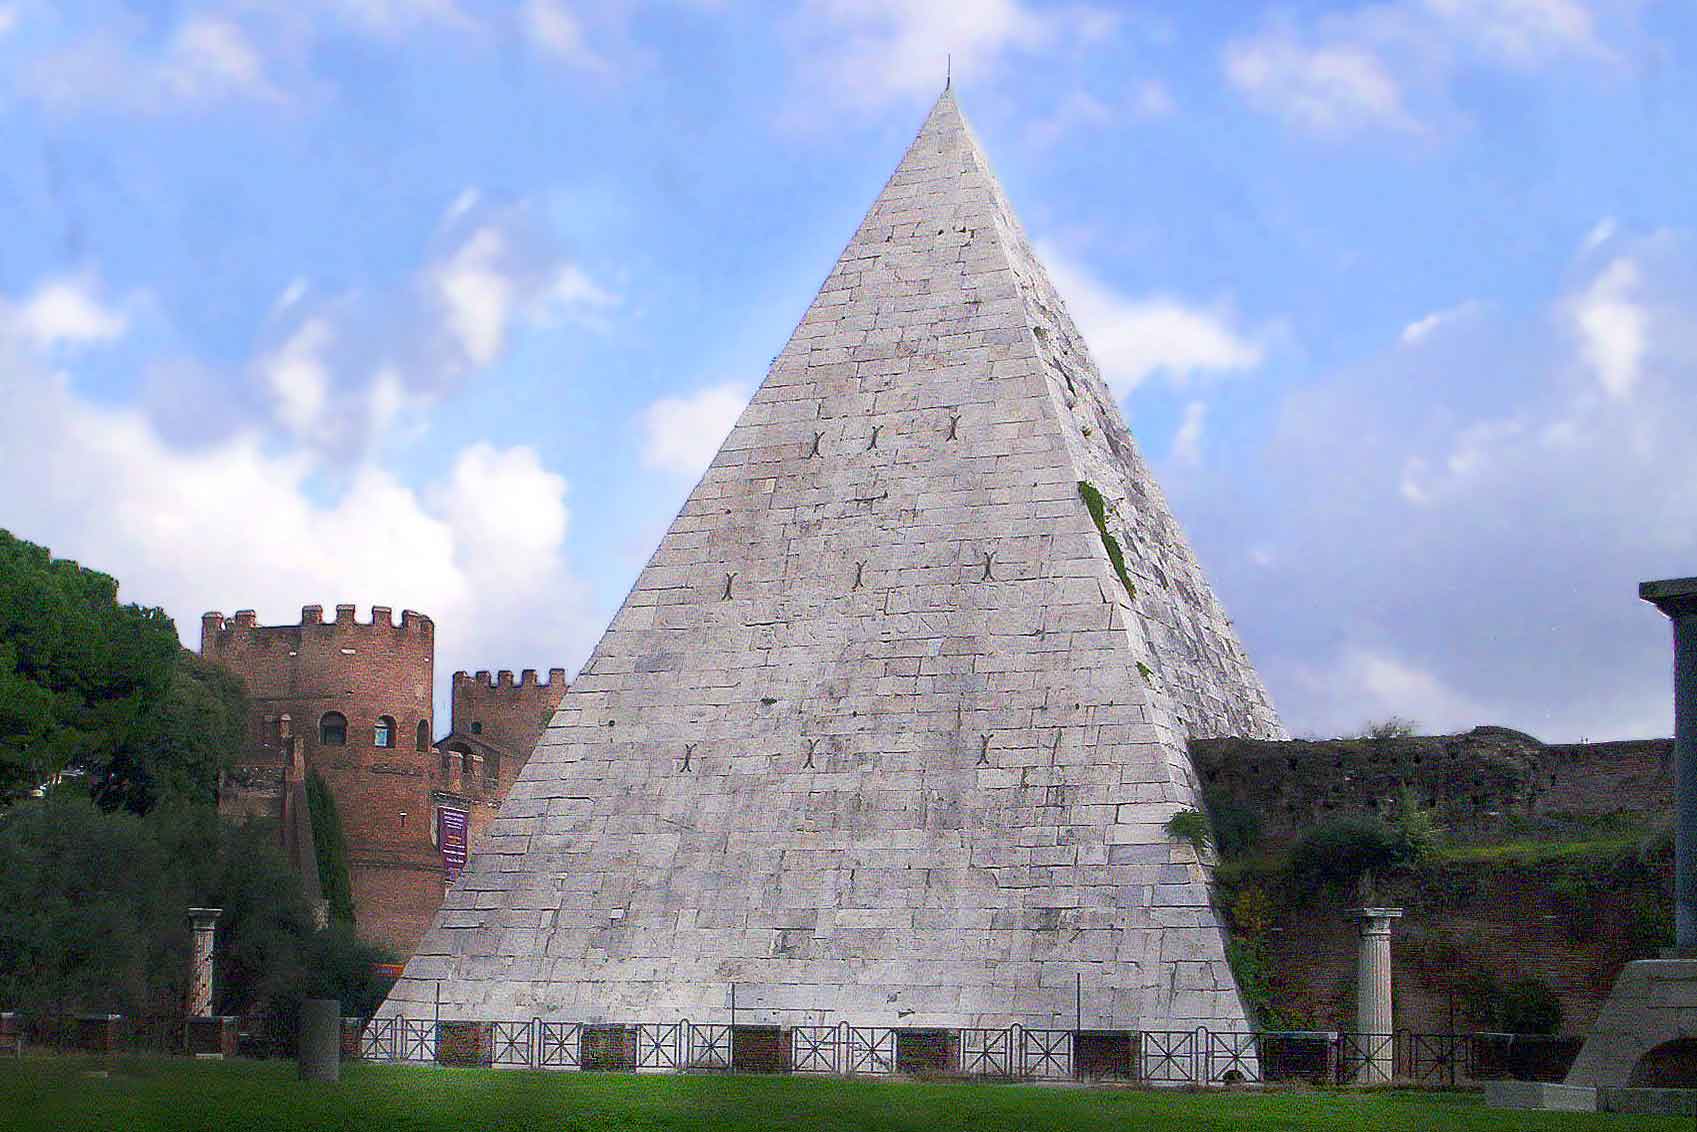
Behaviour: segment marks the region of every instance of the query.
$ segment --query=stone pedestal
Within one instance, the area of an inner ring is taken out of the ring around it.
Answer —
[[[340,1002],[333,999],[307,999],[302,1004],[298,1045],[300,1078],[304,1080],[330,1082],[339,1081],[341,1042]]]
[[[1390,1081],[1394,1072],[1394,1034],[1390,935],[1392,921],[1404,915],[1401,908],[1365,907],[1351,910],[1347,915],[1358,923],[1359,935],[1357,986],[1357,1028],[1359,1048],[1355,1079],[1358,1084],[1378,1084]]]
[[[238,1044],[238,1018],[234,1016],[200,1016],[188,1018],[185,1030],[185,1041],[187,1052],[196,1057],[232,1057],[236,1055]]]
[[[120,1014],[81,1015],[77,1019],[77,1048],[85,1052],[108,1053],[117,1052],[122,1044],[125,1018]]]

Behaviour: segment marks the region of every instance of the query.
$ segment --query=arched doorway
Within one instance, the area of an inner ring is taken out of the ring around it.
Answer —
[[[1645,1053],[1634,1066],[1629,1077],[1629,1084],[1634,1087],[1659,1088],[1697,1088],[1697,1037],[1686,1037],[1662,1043]]]

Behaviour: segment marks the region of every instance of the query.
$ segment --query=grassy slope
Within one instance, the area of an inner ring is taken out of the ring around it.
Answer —
[[[346,1065],[340,1086],[299,1083],[289,1063],[132,1058],[115,1061],[109,1079],[87,1076],[100,1062],[90,1058],[32,1056],[0,1064],[0,1128],[76,1132],[171,1130],[347,1129],[351,1132],[469,1132],[474,1129],[547,1129],[551,1132],[766,1129],[1024,1132],[1171,1128],[1189,1131],[1371,1129],[1375,1132],[1488,1129],[1594,1129],[1624,1132],[1690,1128],[1679,1119],[1490,1111],[1476,1095],[1393,1092],[1345,1093],[1201,1094],[1004,1085],[897,1083],[785,1077],[649,1076],[461,1070],[364,1065]]]

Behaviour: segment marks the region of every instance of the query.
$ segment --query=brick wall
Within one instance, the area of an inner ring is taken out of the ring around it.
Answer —
[[[512,671],[500,670],[492,681],[489,671],[475,673],[456,672],[452,679],[452,727],[455,732],[473,735],[504,752],[498,778],[505,783],[514,779],[530,755],[567,688],[565,669],[550,669],[546,682],[539,682],[536,670],[524,669],[515,683]]]
[[[324,621],[322,606],[305,606],[299,625],[259,626],[252,611],[240,611],[231,620],[212,612],[203,617],[201,655],[244,677],[252,703],[251,734],[264,735],[285,715],[299,739],[306,766],[322,775],[337,803],[349,849],[350,878],[360,933],[407,953],[417,944],[443,894],[444,874],[432,838],[430,789],[439,770],[437,754],[429,747],[434,731],[432,695],[434,648],[432,620],[407,610],[396,625],[389,607],[373,607],[370,621],[358,621],[353,605],[339,605],[333,621]],[[333,711],[346,719],[346,743],[324,744],[320,724]],[[394,720],[390,747],[378,747],[374,727],[384,715]]]

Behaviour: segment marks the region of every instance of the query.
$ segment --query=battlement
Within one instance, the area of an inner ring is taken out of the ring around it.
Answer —
[[[463,687],[468,690],[479,687],[487,689],[563,689],[566,685],[566,672],[564,668],[557,667],[548,669],[548,679],[544,681],[538,680],[536,669],[523,669],[515,682],[512,670],[499,670],[492,680],[490,670],[478,670],[474,675],[464,671],[456,671],[452,677],[453,687],[457,690]]]
[[[258,625],[256,611],[250,609],[238,610],[232,618],[226,618],[220,611],[210,611],[202,614],[202,651],[225,635],[241,631],[259,634],[287,632],[296,633],[306,628],[326,626],[337,632],[362,629],[385,629],[433,638],[434,624],[430,617],[415,610],[403,609],[399,623],[395,623],[393,607],[381,605],[370,606],[370,620],[359,621],[354,603],[336,604],[334,621],[326,622],[324,618],[324,606],[316,604],[302,606],[299,624],[285,625]]]

